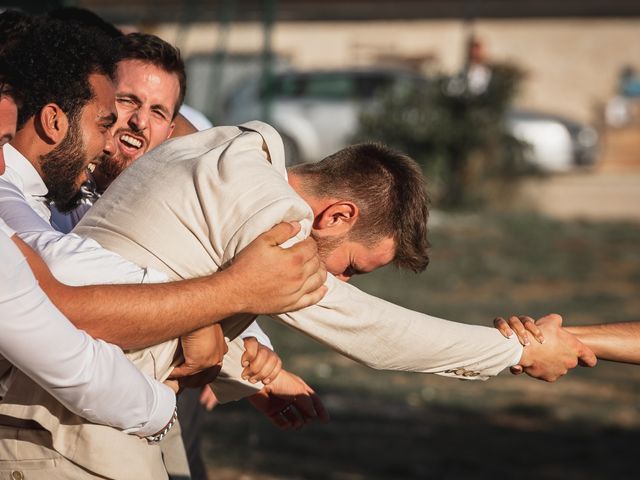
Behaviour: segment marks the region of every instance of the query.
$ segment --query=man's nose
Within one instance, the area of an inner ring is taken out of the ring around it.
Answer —
[[[112,134],[111,131],[107,131],[105,137],[105,141],[104,152],[109,155],[113,155],[116,151],[115,138]]]
[[[129,124],[131,128],[135,131],[142,131],[147,127],[148,123],[148,113],[141,109],[137,109],[131,116],[129,120]]]

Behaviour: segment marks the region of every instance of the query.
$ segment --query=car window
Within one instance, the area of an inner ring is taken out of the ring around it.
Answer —
[[[305,96],[316,98],[337,99],[347,99],[353,96],[354,88],[354,83],[353,78],[345,75],[317,75],[308,77],[305,87]]]

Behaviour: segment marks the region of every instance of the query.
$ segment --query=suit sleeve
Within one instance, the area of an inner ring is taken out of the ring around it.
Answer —
[[[310,336],[353,360],[376,369],[432,373],[464,379],[486,379],[497,374],[507,367],[517,364],[522,354],[522,348],[515,337],[506,340],[496,329],[448,321],[404,308],[365,293],[356,288],[329,275],[326,285],[329,289],[328,293],[318,304],[296,312],[278,315],[278,319],[296,329],[305,332]]]

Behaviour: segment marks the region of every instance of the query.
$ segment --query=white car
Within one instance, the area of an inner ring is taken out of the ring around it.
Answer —
[[[267,121],[279,131],[285,144],[287,163],[314,162],[348,145],[358,129],[360,111],[375,102],[376,94],[383,89],[403,89],[418,85],[429,80],[413,72],[395,69],[381,69],[377,68],[321,71],[289,71],[275,74],[268,89],[263,88],[259,80],[252,79],[242,84],[226,98],[223,119],[224,124],[236,124],[255,119]],[[566,171],[576,167],[595,164],[599,137],[593,128],[555,116],[522,110],[511,110],[507,116],[507,125],[514,137],[529,144],[531,148],[526,153],[528,162],[546,171]]]

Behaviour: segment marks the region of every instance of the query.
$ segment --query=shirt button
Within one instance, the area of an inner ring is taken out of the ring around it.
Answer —
[[[20,471],[15,470],[11,472],[11,476],[12,480],[24,480],[24,474]]]

